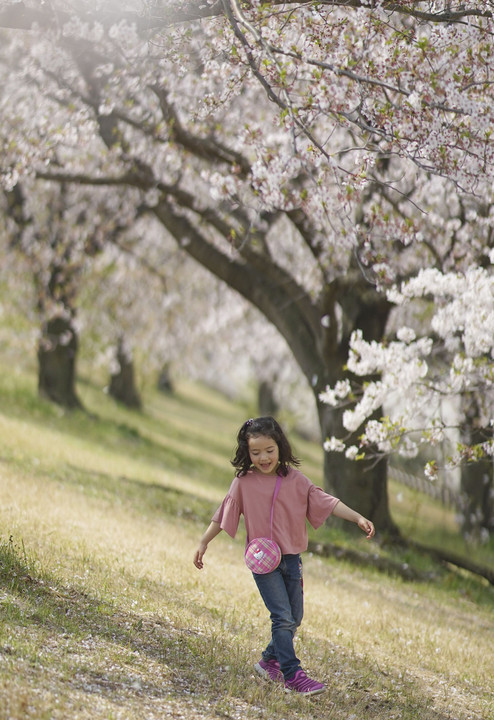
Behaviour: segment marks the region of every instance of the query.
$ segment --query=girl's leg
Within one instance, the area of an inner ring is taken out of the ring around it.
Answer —
[[[272,626],[272,639],[263,654],[263,660],[276,658],[280,664],[281,669],[285,678],[291,678],[300,667],[300,660],[296,657],[293,643],[293,639],[297,628],[301,623],[303,615],[303,596],[302,565],[300,555],[284,555],[278,568],[273,572],[266,575],[253,575],[262,598],[270,614]]]

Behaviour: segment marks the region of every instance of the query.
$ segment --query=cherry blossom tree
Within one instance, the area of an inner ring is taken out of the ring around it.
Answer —
[[[464,255],[477,262],[492,223],[489,211],[482,215],[482,204],[490,205],[493,163],[491,81],[492,3],[465,2],[455,10],[450,3],[404,2],[239,3],[223,0],[210,3],[148,3],[139,17],[133,4],[97,15],[89,2],[76,12],[71,3],[53,2],[46,9],[27,3],[6,4],[0,20],[4,27],[31,29],[36,22],[39,32],[9,33],[9,57],[5,60],[7,97],[19,101],[3,106],[13,135],[23,137],[24,150],[5,144],[4,185],[13,186],[24,173],[60,182],[132,187],[139,195],[139,207],[153,214],[184,251],[255,305],[284,337],[315,395],[323,437],[341,437],[345,431],[343,412],[320,400],[323,391],[343,380],[352,334],[358,330],[367,344],[383,340],[392,304],[383,290],[431,263],[442,273],[455,269]],[[341,454],[326,454],[326,487],[365,511],[383,530],[396,531],[388,512],[385,463],[371,466],[365,474]],[[45,108],[34,115],[25,113],[36,89],[43,89]],[[468,234],[481,216],[485,227],[468,248]],[[367,383],[376,383],[381,370],[370,367]],[[357,446],[361,429],[354,426],[350,446]],[[378,422],[383,412],[372,404],[373,420]]]
[[[79,294],[93,259],[101,252],[105,244],[114,242],[125,230],[127,221],[119,195],[100,189],[34,180],[27,176],[11,190],[6,190],[0,200],[2,211],[2,230],[6,240],[6,252],[20,257],[33,282],[36,309],[40,330],[37,341],[38,375],[38,387],[40,394],[61,405],[70,408],[82,406],[75,387],[80,324],[77,311]],[[133,212],[130,221],[136,221]]]
[[[78,343],[74,297],[77,293],[77,283],[81,270],[81,247],[80,240],[82,220],[76,216],[82,212],[80,205],[73,213],[67,208],[67,188],[63,185],[46,185],[43,189],[39,187],[36,198],[39,204],[32,203],[33,196],[25,185],[18,183],[13,189],[5,193],[2,205],[5,222],[5,233],[10,239],[10,249],[22,254],[29,267],[35,289],[37,309],[40,317],[41,331],[37,349],[38,359],[38,387],[41,394],[62,405],[75,408],[81,404],[75,390],[75,365]]]
[[[237,387],[252,383],[252,375],[273,387],[292,424],[303,423],[314,431],[310,418],[310,395],[300,385],[300,375],[281,336],[277,340],[277,354],[267,353],[263,361],[259,352],[252,359],[252,337],[272,337],[275,332],[251,306],[178,250],[156,222],[145,216],[127,228],[110,223],[111,213],[119,208],[118,199],[76,188],[71,193],[55,184],[26,182],[5,195],[2,206],[1,250],[2,320],[12,314],[16,329],[15,337],[2,338],[3,353],[10,346],[16,353],[29,353],[35,345],[40,355],[40,375],[47,376],[47,367],[56,351],[59,362],[51,373],[56,386],[40,384],[41,393],[66,407],[81,405],[76,390],[76,361],[85,367],[111,373],[110,393],[130,407],[140,407],[139,385],[143,386],[166,365],[174,377],[195,378],[234,396]],[[71,317],[70,331],[76,337],[73,345],[59,341],[54,333],[46,336],[47,325],[61,316]],[[80,210],[89,206],[99,235],[85,223]],[[68,204],[78,219],[78,236],[72,232]],[[24,339],[19,326],[19,317],[25,318]],[[133,377],[121,377],[122,366]],[[60,301],[63,292],[67,307]],[[35,332],[41,321],[41,332]]]

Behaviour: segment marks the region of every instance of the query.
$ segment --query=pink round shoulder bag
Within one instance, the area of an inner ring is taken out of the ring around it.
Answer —
[[[277,568],[281,560],[281,550],[277,543],[271,539],[267,538],[257,538],[248,543],[245,553],[245,562],[247,566],[253,573],[260,574],[266,574],[271,572]]]

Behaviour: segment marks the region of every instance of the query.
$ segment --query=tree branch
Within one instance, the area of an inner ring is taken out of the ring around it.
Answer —
[[[81,185],[106,186],[131,186],[143,191],[156,190],[163,194],[158,207],[166,207],[168,211],[162,217],[173,218],[174,227],[180,228],[180,232],[186,232],[182,229],[187,226],[187,233],[198,238],[202,237],[193,223],[181,213],[172,212],[170,198],[181,208],[197,215],[201,222],[205,222],[228,243],[233,225],[237,223],[238,233],[250,231],[242,227],[246,220],[242,212],[234,210],[229,212],[230,221],[223,219],[215,209],[199,204],[197,197],[176,185],[169,185],[156,180],[149,169],[139,167],[118,176],[106,176],[92,177],[84,174],[44,171],[36,172],[36,178],[58,182],[69,182]],[[277,314],[290,307],[289,315],[296,314],[298,320],[294,324],[300,331],[300,335],[304,334],[303,326],[310,334],[314,343],[319,323],[319,317],[306,292],[278,263],[267,255],[251,249],[249,242],[242,242],[238,250],[238,255],[245,259],[248,265],[240,263],[238,272],[242,277],[251,276],[250,281],[256,297],[261,295],[261,287],[271,288],[268,293],[273,294],[273,287],[277,287]],[[207,268],[222,280],[226,280],[218,271],[219,257],[226,258],[225,254],[218,250],[205,237],[202,242],[211,246],[211,254],[216,260],[211,264],[206,264]],[[260,305],[253,299],[247,290],[237,287],[230,270],[236,262],[231,258],[227,258],[228,282],[244,296],[261,309]],[[158,216],[160,211],[153,208],[148,209]],[[276,322],[269,317],[284,335],[279,325],[281,321]],[[256,277],[256,283],[252,282],[252,277]],[[188,246],[183,247],[189,252]]]
[[[231,165],[237,165],[245,177],[250,173],[251,166],[248,160],[238,152],[230,148],[211,137],[197,137],[187,131],[183,126],[173,105],[169,102],[167,89],[162,86],[155,85],[150,88],[158,98],[163,118],[168,124],[170,135],[176,143],[180,144],[194,155],[208,161],[221,162]]]
[[[275,326],[288,343],[302,370],[309,381],[320,370],[318,358],[314,354],[313,349],[315,341],[311,324],[298,304],[292,301],[286,282],[273,281],[273,274],[262,270],[228,256],[212,244],[189,219],[174,208],[171,202],[163,198],[152,211],[158,219],[183,250],[216,276],[238,292],[263,313],[266,318]]]
[[[82,11],[78,14],[84,21],[97,22],[107,27],[124,20],[136,26],[140,33],[163,30],[176,24],[184,24],[224,15],[224,7],[221,0],[217,0],[209,4],[202,0],[184,0],[177,3],[170,2],[168,6],[162,8],[150,7],[143,13],[106,10],[92,13]],[[53,3],[46,3],[39,7],[32,7],[21,1],[16,3],[4,2],[0,10],[0,27],[12,29],[29,30],[37,26],[46,31],[58,27],[71,19],[75,13],[71,13],[53,8]],[[486,3],[485,9],[465,9],[460,5],[457,10],[446,9],[438,12],[427,12],[416,8],[421,3],[415,2],[405,4],[389,0],[381,5],[388,12],[409,16],[419,20],[434,23],[460,23],[471,17],[492,19],[493,11],[487,7],[493,2]],[[319,0],[318,5],[331,8],[367,9],[371,12],[374,8],[374,0]],[[303,7],[309,3],[298,0],[273,0],[272,6],[282,6]]]

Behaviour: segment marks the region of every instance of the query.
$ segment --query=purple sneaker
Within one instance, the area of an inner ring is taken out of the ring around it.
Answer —
[[[283,675],[281,671],[279,663],[276,659],[273,658],[267,661],[262,659],[254,665],[254,668],[259,675],[264,678],[276,682],[283,682]]]
[[[321,693],[326,689],[325,685],[310,678],[306,675],[304,671],[299,669],[291,679],[285,681],[285,692],[289,692],[294,691],[307,696]]]

